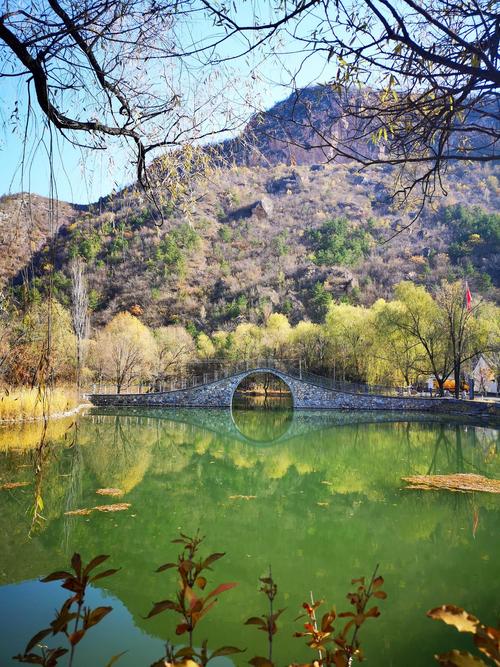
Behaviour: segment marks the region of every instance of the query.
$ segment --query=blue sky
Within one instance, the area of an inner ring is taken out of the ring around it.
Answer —
[[[103,151],[85,151],[72,145],[55,131],[49,132],[42,114],[32,105],[34,110],[28,127],[24,127],[24,118],[21,111],[20,122],[15,123],[11,116],[16,100],[20,100],[20,109],[26,108],[26,84],[25,80],[3,79],[0,95],[0,194],[28,191],[46,196],[52,191],[58,199],[80,203],[88,203],[134,181],[134,169],[127,152],[115,144]],[[290,71],[296,70],[303,54],[287,54],[283,61],[286,65],[261,52],[231,64],[233,79],[229,93],[238,108],[239,117],[247,119],[257,110],[269,108],[275,102],[286,97],[290,93],[286,86]],[[308,61],[307,66],[301,69],[298,84],[304,86],[326,78],[323,59],[315,56]],[[191,40],[208,39],[217,29],[204,19],[197,18],[186,29]],[[252,84],[255,95],[251,97],[253,103],[245,105],[243,87],[238,82],[245,84],[250,80],[249,73],[258,68],[260,77]],[[251,4],[244,3],[240,12],[242,21],[251,22]],[[233,53],[236,46],[234,42],[222,47],[222,55]],[[287,44],[282,44],[282,50],[287,51]]]

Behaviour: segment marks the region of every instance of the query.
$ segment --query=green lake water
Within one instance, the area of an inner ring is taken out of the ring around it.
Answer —
[[[270,563],[279,588],[276,606],[285,608],[275,640],[275,660],[280,666],[316,658],[292,632],[302,629],[296,618],[310,593],[345,612],[352,578],[370,574],[379,562],[388,598],[378,602],[383,614],[363,625],[360,638],[370,665],[377,667],[418,667],[436,664],[432,655],[454,648],[473,648],[469,637],[426,617],[426,610],[445,603],[459,604],[493,626],[500,619],[500,495],[403,490],[402,476],[414,474],[473,472],[500,479],[500,433],[492,427],[378,413],[290,412],[283,410],[251,410],[244,407],[235,411],[215,410],[130,410],[115,414],[95,411],[49,429],[42,451],[36,449],[37,429],[0,429],[0,483],[27,482],[26,486],[0,491],[0,666],[13,664],[10,657],[23,649],[28,639],[51,620],[54,609],[65,597],[58,584],[41,584],[37,580],[53,570],[66,567],[73,551],[80,551],[85,560],[102,553],[110,554],[110,566],[122,569],[89,592],[88,604],[110,604],[114,610],[78,645],[77,667],[104,666],[113,654],[128,651],[116,665],[142,667],[160,657],[165,640],[182,643],[175,635],[175,619],[168,612],[146,621],[152,602],[173,597],[177,583],[171,570],[157,575],[156,566],[176,558],[177,545],[170,543],[180,531],[193,535],[199,527],[206,536],[203,552],[226,551],[209,574],[210,583],[237,581],[239,586],[223,594],[213,611],[202,620],[195,634],[195,643],[208,638],[211,648],[229,644],[248,649],[245,654],[219,663],[243,665],[254,655],[266,655],[265,635],[243,621],[266,610],[265,599],[258,591],[258,578],[266,574]],[[64,512],[114,502],[130,502],[130,510],[70,517]],[[123,489],[122,498],[106,498],[95,494],[103,486]],[[41,518],[33,523],[33,501],[37,491],[42,499]]]

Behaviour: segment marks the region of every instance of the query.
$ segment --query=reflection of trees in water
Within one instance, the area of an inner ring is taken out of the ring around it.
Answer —
[[[356,494],[375,503],[390,493],[400,502],[400,477],[409,474],[439,474],[465,471],[500,478],[500,458],[498,454],[498,432],[480,427],[430,423],[359,424],[315,430],[269,448],[261,448],[235,440],[230,433],[215,433],[188,423],[179,423],[162,418],[123,416],[93,416],[80,419],[75,442],[71,430],[65,439],[51,440],[40,450],[32,450],[32,454],[12,451],[2,454],[2,481],[31,481],[33,485],[12,493],[0,493],[0,511],[29,530],[31,514],[25,511],[32,507],[34,488],[44,502],[42,527],[68,509],[95,503],[95,490],[100,486],[119,487],[126,493],[139,486],[148,476],[161,476],[164,489],[167,484],[172,503],[183,496],[183,486],[203,485],[207,493],[211,483],[214,489],[231,489],[236,493],[269,497],[286,482],[286,492],[292,494],[300,489],[304,476],[314,475],[323,500]],[[250,439],[268,442],[287,426],[290,413],[235,410],[237,424]],[[472,517],[478,506],[494,508],[495,497],[437,493],[441,504],[454,506],[457,512]],[[424,512],[426,504],[433,505],[436,494],[429,492],[402,492],[406,500],[420,504]],[[69,527],[73,525],[66,517],[63,534],[58,538],[67,544],[70,540]],[[235,487],[235,468],[243,475],[241,486]]]
[[[489,467],[493,460],[491,456],[491,444],[485,449],[481,444],[485,434],[489,429],[470,427],[456,424],[451,426],[440,423],[435,425],[435,439],[431,449],[431,457],[426,470],[422,470],[421,465],[408,465],[409,474],[421,474],[432,475],[462,473],[474,473],[490,476],[499,475],[493,471]],[[469,532],[475,537],[480,521],[480,505],[477,494],[442,491],[424,491],[419,494],[418,502],[423,503],[427,494],[439,494],[440,503],[448,507],[457,518],[465,515],[470,517]],[[447,530],[453,534],[456,542],[468,541],[468,535],[462,535],[463,527],[458,520],[447,525]],[[407,453],[411,452],[410,424],[406,424],[406,431]],[[497,441],[498,433],[494,433],[493,441]],[[414,452],[413,460],[417,463],[418,459]],[[488,500],[483,495],[482,500]]]
[[[498,454],[498,440],[500,433],[493,430],[480,427],[469,427],[456,424],[452,427],[442,424],[437,425],[438,433],[433,448],[433,454],[426,474],[438,474],[443,467],[449,472],[459,473],[464,472],[475,472],[479,474],[484,474],[485,466],[494,462]]]
[[[45,519],[42,513],[44,508],[43,491],[44,475],[47,462],[50,456],[50,444],[46,440],[46,433],[47,419],[44,419],[44,426],[39,444],[32,453],[34,488],[31,510],[31,523],[29,531],[29,537],[36,531],[40,530]]]
[[[145,428],[141,422],[126,416],[117,416],[113,417],[97,417],[87,437],[93,445],[85,448],[86,461],[89,468],[93,470],[99,484],[104,487],[115,487],[120,489],[125,493],[129,492],[141,481],[151,462],[151,450],[155,439],[152,429]]]
[[[69,464],[69,469],[67,483],[65,505],[65,511],[73,510],[80,507],[82,498],[84,467],[83,453],[78,441],[79,426],[77,421],[74,426],[74,430],[70,449]],[[62,548],[66,553],[70,548],[70,542],[71,530],[74,524],[70,517],[65,515],[64,522],[62,540]]]
[[[59,442],[48,437],[48,429],[49,421],[44,419],[43,427],[38,445],[29,452],[33,473],[33,491],[32,502],[29,512],[31,519],[29,531],[29,536],[44,529],[48,520],[60,513],[61,504],[65,491],[65,480],[60,472],[61,462]],[[75,430],[75,424],[71,423],[64,433],[64,441],[65,447],[73,445],[73,434]]]
[[[278,439],[288,431],[293,419],[293,411],[284,409],[276,409],[260,411],[253,409],[234,408],[232,413],[233,419],[236,426],[242,435],[251,440],[261,443],[270,443]]]
[[[271,557],[277,565],[284,591],[293,595],[317,583],[320,593],[340,589],[358,554],[378,555],[393,577],[398,577],[413,590],[407,567],[429,567],[429,588],[447,600],[446,571],[463,573],[468,555],[491,554],[499,499],[478,496],[474,506],[465,494],[401,491],[400,477],[408,471],[425,474],[432,463],[435,472],[453,472],[458,459],[468,471],[470,460],[494,476],[500,474],[498,457],[485,463],[482,429],[461,429],[461,459],[456,452],[456,429],[447,425],[401,423],[325,428],[269,448],[243,443],[226,434],[217,434],[188,423],[179,423],[165,419],[109,416],[80,419],[75,447],[67,449],[68,442],[60,440],[45,468],[45,496],[51,529],[32,541],[31,553],[17,546],[26,534],[27,516],[16,512],[14,495],[0,495],[0,529],[10,538],[2,557],[2,570],[35,577],[60,565],[59,546],[65,535],[67,518],[59,519],[72,496],[76,498],[82,483],[82,506],[95,504],[96,477],[109,480],[106,469],[110,464],[116,480],[136,469],[143,457],[150,462],[134,488],[132,511],[111,516],[96,515],[89,524],[84,518],[72,517],[71,546],[92,554],[113,553],[113,564],[124,566],[118,577],[109,579],[110,590],[121,598],[133,614],[138,628],[164,637],[164,624],[142,619],[158,590],[158,575],[152,574],[153,564],[176,553],[167,542],[177,534],[178,525],[186,530],[200,526],[213,548],[228,551],[227,579],[241,581],[229,607],[227,624],[248,612],[249,573],[263,573]],[[391,614],[407,613],[408,598],[394,592]],[[228,627],[218,617],[218,625],[207,631],[215,646],[224,641],[221,628]],[[17,474],[24,455],[9,453],[8,474]],[[487,590],[484,573],[477,577],[476,594],[481,597]],[[235,621],[234,642],[242,646],[247,638]],[[471,547],[475,512],[480,517],[476,543]],[[317,571],[337,571],[328,579],[316,578]],[[24,524],[24,535],[13,525],[19,515]],[[239,494],[257,496],[253,500],[229,499]],[[296,568],[307,553],[308,568]],[[416,607],[423,599],[417,589],[413,599]],[[328,566],[334,548],[336,569]],[[484,562],[485,572],[494,572],[492,563]],[[47,564],[50,552],[59,562]],[[288,606],[301,603],[300,593]],[[50,504],[63,491],[60,503]],[[25,562],[17,564],[21,553]]]

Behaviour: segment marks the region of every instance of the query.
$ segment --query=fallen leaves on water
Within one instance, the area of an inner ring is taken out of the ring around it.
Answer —
[[[490,479],[478,474],[466,473],[459,473],[447,475],[422,475],[403,477],[402,480],[408,483],[407,489],[415,489],[430,490],[443,489],[451,491],[470,492],[475,491],[493,493],[500,493],[500,480]]]
[[[105,496],[120,496],[124,494],[123,490],[116,488],[102,488],[97,490],[96,491],[96,495],[97,494]]]
[[[110,505],[102,505],[93,507],[67,511],[64,513],[65,515],[74,516],[88,515],[95,511],[104,512],[114,512],[126,510],[130,508],[131,504],[129,503],[115,503]]]
[[[230,501],[231,500],[238,500],[236,499],[249,500],[254,499],[257,497],[254,495],[233,495],[229,496]]]
[[[25,487],[30,485],[30,481],[26,481],[22,482],[11,482],[0,485],[0,489],[4,490],[8,490],[16,488]]]
[[[113,512],[125,510],[131,507],[131,503],[115,503],[110,505],[102,505],[92,508],[97,511],[106,512]]]

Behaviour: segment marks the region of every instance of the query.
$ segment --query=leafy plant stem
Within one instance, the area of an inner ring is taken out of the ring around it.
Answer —
[[[83,600],[81,600],[78,604],[77,612],[77,616],[75,620],[75,623],[73,633],[74,634],[78,631],[78,626],[81,614],[81,608],[83,604]],[[71,648],[69,660],[68,667],[72,667],[73,663],[76,644],[72,643]]]
[[[310,591],[310,595],[312,610],[313,608],[312,617],[314,628],[314,629],[317,633],[318,629],[317,620],[314,607],[314,600],[313,593],[314,592]],[[322,651],[319,648],[318,652],[320,660],[321,661],[323,657]]]
[[[376,577],[379,568],[379,564],[377,564],[372,575],[368,589],[366,593],[363,609],[363,613],[371,596],[374,581]],[[356,640],[359,629],[360,626],[356,625],[353,634],[351,642],[351,648],[348,653],[348,661],[347,663],[348,667],[351,667],[353,659],[353,653]]]

